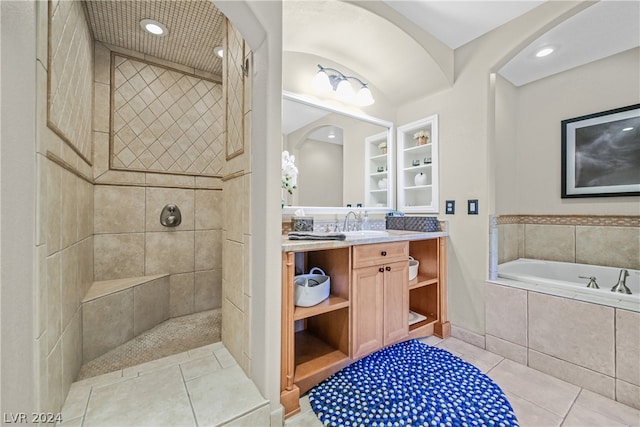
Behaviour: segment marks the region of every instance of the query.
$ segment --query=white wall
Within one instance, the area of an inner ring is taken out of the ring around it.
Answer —
[[[561,137],[560,133],[562,120],[640,103],[640,47],[517,88],[517,98],[512,107],[517,113],[517,132],[516,150],[517,190],[514,195],[507,191],[499,192],[498,198],[504,197],[515,202],[505,206],[501,213],[520,214],[598,214],[639,215],[640,197],[612,197],[561,199]],[[500,164],[501,169],[510,168],[508,164]]]
[[[297,161],[299,170],[304,172],[298,178],[298,203],[303,206],[342,206],[342,193],[336,190],[343,187],[343,149],[342,145],[308,139],[299,145]]]
[[[396,123],[400,125],[434,114],[439,114],[440,186],[440,218],[450,221],[450,237],[448,241],[448,304],[450,320],[453,325],[484,335],[484,283],[488,274],[489,230],[489,215],[494,213],[494,173],[490,169],[495,159],[489,157],[495,150],[493,138],[495,128],[493,106],[491,75],[495,69],[555,23],[575,13],[574,8],[581,9],[586,5],[577,2],[547,2],[530,12],[463,46],[455,51],[455,81],[451,89],[402,106],[398,111]],[[467,215],[467,199],[479,199],[479,215]],[[444,200],[456,200],[456,215],[445,215],[443,210]]]
[[[0,411],[4,414],[21,412],[29,414],[39,409],[36,391],[36,363],[34,359],[35,337],[35,302],[34,293],[36,276],[34,272],[36,167],[34,153],[36,145],[36,62],[35,2],[2,1],[0,5],[0,39],[1,111],[0,154],[1,162],[0,195],[2,200],[0,217],[1,249],[2,256],[0,266],[1,338],[0,373],[2,379],[0,391]]]

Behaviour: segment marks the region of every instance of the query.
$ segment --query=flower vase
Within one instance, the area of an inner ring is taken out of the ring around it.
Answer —
[[[427,142],[428,138],[425,136],[418,138],[418,145],[423,145],[427,144]]]

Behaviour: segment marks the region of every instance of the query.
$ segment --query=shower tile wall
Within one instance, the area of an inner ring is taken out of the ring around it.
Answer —
[[[152,66],[155,62],[170,68],[175,81],[181,81],[181,76],[197,86],[198,74],[216,81],[220,78],[201,71],[155,59],[150,56],[95,42],[95,97],[96,101],[94,134],[96,161],[94,166],[95,188],[95,281],[170,273],[170,317],[221,307],[222,269],[222,221],[220,212],[222,203],[222,184],[220,178],[208,176],[177,175],[173,173],[152,173],[161,166],[155,161],[147,171],[109,170],[109,155],[115,147],[109,147],[109,133],[116,130],[110,127],[109,117],[110,111],[99,106],[109,105],[112,60],[145,74],[147,80],[135,79],[135,75],[128,74],[129,79],[136,82],[137,92],[147,94],[147,103],[156,105],[156,114],[161,116],[171,110],[175,116],[177,105],[165,101],[166,111],[162,112],[159,104],[155,103],[148,89],[155,89],[159,98],[168,95],[166,88],[159,90],[156,84],[165,68]],[[174,228],[163,227],[159,221],[161,209],[169,202],[178,205],[182,214],[182,223]],[[180,108],[186,116],[199,105],[196,99],[186,102],[187,93],[193,96],[196,92],[181,92],[185,99]],[[124,109],[113,112],[114,117],[120,115],[124,122],[130,122],[145,110],[136,111]],[[144,145],[142,140],[145,129],[129,129],[132,139],[138,139],[138,145]],[[165,171],[172,172],[177,170],[167,163]],[[211,171],[220,171],[222,166],[212,165]],[[180,147],[183,154],[190,150],[190,146]],[[142,164],[136,163],[134,169],[143,169]],[[118,55],[111,56],[111,51],[117,51]],[[130,149],[121,145],[119,150]],[[220,144],[218,135],[215,143]]]
[[[174,317],[221,307],[222,253],[222,222],[219,210],[222,200],[222,191],[203,189],[186,189],[108,185],[95,185],[95,281],[170,273],[170,316]],[[171,202],[179,206],[182,216],[182,223],[174,228],[167,228],[161,225],[159,219],[162,208]]]
[[[503,215],[498,218],[499,245],[498,249],[499,263],[516,259],[520,257],[545,260],[611,266],[623,268],[640,269],[640,216],[617,217],[613,216],[543,216]]]
[[[58,412],[82,362],[82,317],[80,302],[93,280],[93,201],[92,168],[88,161],[91,157],[91,134],[87,130],[87,123],[91,124],[91,79],[84,79],[78,76],[91,76],[93,71],[91,62],[92,48],[91,36],[84,20],[84,13],[80,2],[52,2],[52,44],[47,41],[49,18],[48,1],[36,2],[38,47],[36,60],[37,78],[37,147],[36,158],[38,174],[37,189],[37,248],[36,328],[35,335],[37,356],[35,365],[38,391],[38,412]],[[67,40],[61,47],[78,56],[71,67],[59,59],[63,53],[55,48],[61,38]],[[51,90],[54,95],[49,112],[47,102],[48,97],[47,76],[48,70],[55,76]],[[82,94],[76,97],[66,90],[71,83]],[[52,52],[50,58],[48,50],[51,46]],[[48,115],[52,122],[47,125]]]
[[[245,50],[244,42],[236,29],[227,21],[227,42],[223,76],[226,81],[231,80],[235,81],[239,91],[244,91],[243,96],[236,96],[232,103],[225,99],[227,111],[226,130],[227,135],[226,158],[224,185],[224,227],[223,264],[222,341],[247,374],[251,375],[251,275],[251,215],[250,211],[251,181],[251,78],[243,78],[242,67],[248,62],[251,68],[251,53]]]

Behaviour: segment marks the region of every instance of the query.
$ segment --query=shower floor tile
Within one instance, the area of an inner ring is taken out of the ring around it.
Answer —
[[[221,308],[170,319],[145,332],[140,335],[82,366],[78,378],[80,380],[142,364],[164,357],[178,354],[216,342],[221,341]]]

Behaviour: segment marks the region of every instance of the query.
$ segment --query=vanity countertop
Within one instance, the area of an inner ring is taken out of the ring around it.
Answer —
[[[402,241],[425,240],[448,236],[448,233],[444,231],[434,232],[422,232],[395,230],[386,230],[386,235],[354,236],[350,236],[345,240],[289,240],[287,236],[283,234],[282,241],[282,252],[300,252],[347,247],[351,246],[369,244]]]

